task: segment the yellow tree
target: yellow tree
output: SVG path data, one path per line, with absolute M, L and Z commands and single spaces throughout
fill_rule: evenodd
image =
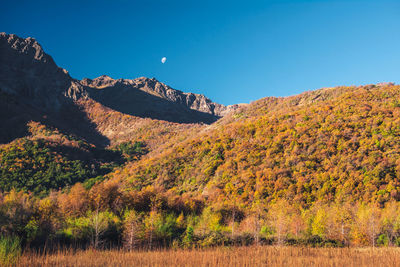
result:
M 259 244 L 261 227 L 262 221 L 264 221 L 266 216 L 266 206 L 263 199 L 258 199 L 254 201 L 253 202 L 250 211 L 249 215 L 251 220 L 251 229 L 253 233 L 255 244 L 257 245 Z
M 311 233 L 314 235 L 320 236 L 321 238 L 325 238 L 327 233 L 328 225 L 328 207 L 326 206 L 321 205 L 316 207 L 315 215 L 314 215 L 311 226 Z
M 400 227 L 400 205 L 398 202 L 392 201 L 393 202 L 388 202 L 385 207 L 382 211 L 381 218 L 381 224 L 383 232 L 387 235 L 388 239 L 388 245 L 392 245 L 392 242 L 398 239 L 399 235 Z
M 378 234 L 380 230 L 381 223 L 380 214 L 380 209 L 374 204 L 360 204 L 357 208 L 355 219 L 355 223 L 353 225 L 353 236 L 356 242 L 361 243 L 368 243 L 375 247 L 375 242 Z
M 124 218 L 123 229 L 123 233 L 124 247 L 130 250 L 134 249 L 139 243 L 142 238 L 143 226 L 141 219 L 138 213 L 133 210 L 130 210 L 125 213 Z
M 327 237 L 336 240 L 340 240 L 344 244 L 349 246 L 350 240 L 350 233 L 353 221 L 353 217 L 352 206 L 348 203 L 335 203 L 328 209 L 327 228 Z
M 271 226 L 274 228 L 276 240 L 278 245 L 282 245 L 287 234 L 289 229 L 290 221 L 290 215 L 292 212 L 292 208 L 289 203 L 285 200 L 281 199 L 270 205 L 268 212 L 268 220 Z
M 251 200 L 251 206 L 249 214 L 251 221 L 251 229 L 253 233 L 254 237 L 255 244 L 257 245 L 259 244 L 261 227 L 262 222 L 266 219 L 267 212 L 266 211 L 266 204 L 262 194 L 262 172 L 256 172 L 255 182 L 255 190 Z
M 297 239 L 298 239 L 301 233 L 305 231 L 306 227 L 306 224 L 304 220 L 304 215 L 303 217 L 302 211 L 300 207 L 293 207 L 292 212 L 292 213 L 290 216 L 290 226 L 289 224 L 290 229 L 290 233 Z
M 237 182 L 233 181 L 232 177 L 232 182 L 228 182 L 225 186 L 224 190 L 226 195 L 225 204 L 225 206 L 229 208 L 231 212 L 231 224 L 232 222 L 231 230 L 232 240 L 234 240 L 235 232 L 236 219 L 237 215 L 240 210 L 240 196 L 238 193 L 238 189 Z
M 150 207 L 151 209 L 149 215 L 145 218 L 144 222 L 145 230 L 145 235 L 147 236 L 149 249 L 152 249 L 153 244 L 153 240 L 156 232 L 156 223 L 161 220 L 161 214 L 159 210 L 162 204 L 161 198 L 157 195 L 153 195 L 150 200 L 151 202 Z

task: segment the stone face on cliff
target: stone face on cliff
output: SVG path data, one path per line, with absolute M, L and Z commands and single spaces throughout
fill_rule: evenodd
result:
M 172 88 L 156 80 L 143 77 L 135 79 L 113 79 L 108 76 L 104 75 L 94 79 L 84 79 L 80 81 L 70 77 L 67 71 L 57 66 L 52 57 L 46 54 L 38 42 L 33 38 L 21 38 L 13 34 L 0 33 L 0 90 L 4 93 L 18 97 L 18 99 L 26 104 L 45 111 L 57 111 L 66 105 L 70 105 L 76 100 L 83 98 L 91 98 L 100 103 L 117 111 L 137 116 L 186 123 L 211 123 L 236 107 L 236 105 L 227 107 L 213 102 L 203 95 L 183 92 Z
M 87 78 L 80 81 L 82 85 L 97 89 L 100 91 L 105 88 L 109 89 L 114 88 L 116 94 L 119 94 L 118 90 L 140 90 L 151 95 L 171 102 L 196 111 L 214 116 L 217 118 L 222 116 L 232 110 L 236 109 L 238 105 L 226 106 L 213 102 L 202 94 L 187 93 L 174 89 L 163 83 L 158 81 L 154 78 L 150 78 L 142 77 L 134 79 L 113 79 L 108 76 L 104 75 L 92 80 Z
M 47 55 L 37 41 L 31 37 L 24 39 L 12 34 L 0 33 L 0 89 L 5 93 L 19 97 L 19 100 L 43 110 L 52 111 L 59 110 L 61 106 L 67 102 L 67 98 L 77 99 L 85 95 L 84 88 L 78 83 L 70 77 L 67 71 L 57 66 L 51 56 Z

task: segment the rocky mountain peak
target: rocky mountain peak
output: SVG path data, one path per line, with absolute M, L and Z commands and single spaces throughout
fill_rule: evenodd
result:
M 67 71 L 58 67 L 50 55 L 46 54 L 40 44 L 33 38 L 29 37 L 25 39 L 12 34 L 0 33 L 0 90 L 6 93 L 18 96 L 21 101 L 44 110 L 58 110 L 65 101 L 65 96 L 77 98 L 81 96 L 84 91 L 74 81 L 69 75 Z
M 36 40 L 35 38 L 29 37 L 25 39 L 21 38 L 14 34 L 7 34 L 4 32 L 0 32 L 0 39 L 1 51 L 9 53 L 12 52 L 20 54 L 25 54 L 28 58 L 45 63 L 48 63 L 57 66 L 53 60 L 50 56 L 46 54 L 41 46 Z M 2 54 L 5 55 L 6 53 Z
M 80 81 L 80 82 L 82 85 L 92 87 L 92 88 L 101 87 L 111 86 L 115 84 L 116 80 L 115 80 L 109 76 L 105 75 L 102 75 L 98 77 L 93 79 L 85 78 Z

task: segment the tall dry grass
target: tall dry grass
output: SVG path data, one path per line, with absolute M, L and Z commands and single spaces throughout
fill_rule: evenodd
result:
M 400 248 L 320 248 L 298 247 L 281 247 L 265 246 L 255 247 L 215 248 L 216 249 L 183 250 L 141 251 L 132 251 L 132 252 L 113 250 L 103 251 L 89 250 L 81 251 L 63 250 L 52 254 L 41 255 L 31 252 L 24 253 L 17 266 L 136 266 L 246 266 L 363 266 L 400 266 Z

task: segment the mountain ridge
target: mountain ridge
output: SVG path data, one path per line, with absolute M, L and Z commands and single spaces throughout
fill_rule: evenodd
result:
M 177 102 L 192 109 L 218 116 L 223 116 L 243 104 L 236 104 L 227 106 L 213 102 L 208 98 L 202 94 L 197 94 L 189 92 L 184 92 L 173 88 L 161 82 L 154 78 L 140 77 L 133 79 L 114 79 L 106 75 L 102 75 L 94 79 L 84 78 L 80 81 L 82 85 L 101 90 L 101 89 L 119 84 L 135 87 L 145 92 L 159 97 L 168 99 L 174 102 Z
M 75 100 L 90 98 L 104 100 L 103 94 L 106 89 L 114 89 L 112 93 L 121 94 L 120 90 L 125 89 L 124 93 L 136 90 L 136 93 L 128 96 L 122 94 L 118 100 L 114 96 L 114 101 L 121 101 L 115 105 L 111 105 L 115 109 L 117 105 L 127 100 L 133 103 L 124 109 L 124 113 L 152 118 L 153 113 L 157 113 L 155 118 L 165 120 L 188 123 L 194 123 L 198 122 L 211 123 L 215 121 L 232 110 L 236 109 L 238 105 L 225 106 L 221 104 L 215 103 L 203 95 L 183 92 L 172 88 L 156 80 L 143 77 L 135 79 L 113 79 L 105 75 L 92 79 L 85 78 L 80 81 L 71 77 L 65 69 L 58 67 L 52 57 L 46 54 L 36 39 L 29 37 L 25 39 L 12 34 L 7 34 L 3 32 L 0 36 L 0 87 L 4 92 L 23 96 L 36 105 L 48 110 L 57 110 L 68 101 L 63 97 Z M 151 103 L 146 103 L 142 106 L 149 108 L 144 112 L 136 110 L 134 106 L 146 101 L 157 101 L 159 106 L 151 108 Z M 164 109 L 168 114 L 163 116 Z M 136 99 L 139 95 L 143 99 Z M 110 93 L 105 96 L 109 99 Z

